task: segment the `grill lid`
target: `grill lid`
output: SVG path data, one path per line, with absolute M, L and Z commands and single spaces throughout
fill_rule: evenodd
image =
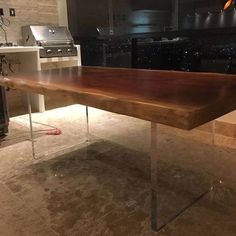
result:
M 24 26 L 22 29 L 22 33 L 24 45 L 31 46 L 44 46 L 63 45 L 73 45 L 74 43 L 73 39 L 67 27 L 57 26 Z

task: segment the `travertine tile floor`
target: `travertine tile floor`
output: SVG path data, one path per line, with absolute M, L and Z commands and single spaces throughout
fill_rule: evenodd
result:
M 76 105 L 50 111 L 43 114 L 33 114 L 34 130 L 49 128 L 39 123 L 55 126 L 63 130 L 62 136 L 46 136 L 41 134 L 36 136 L 36 149 L 38 160 L 33 160 L 31 154 L 31 143 L 27 140 L 28 124 L 27 116 L 12 118 L 9 139 L 19 140 L 12 145 L 0 148 L 0 235 L 8 236 L 29 235 L 68 235 L 83 236 L 98 235 L 131 236 L 135 235 L 182 236 L 230 236 L 236 235 L 236 170 L 236 150 L 215 148 L 211 145 L 212 137 L 202 132 L 184 132 L 163 126 L 158 125 L 158 189 L 159 223 L 166 226 L 157 233 L 150 232 L 150 165 L 148 153 L 149 147 L 149 122 L 110 113 L 90 108 L 90 131 L 92 135 L 88 145 L 85 141 L 86 131 L 84 106 Z M 179 214 L 187 205 L 192 205 L 187 210 Z

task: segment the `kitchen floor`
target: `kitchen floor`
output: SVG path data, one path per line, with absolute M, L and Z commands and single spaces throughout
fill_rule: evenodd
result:
M 90 141 L 86 143 L 86 130 L 85 107 L 78 105 L 75 105 L 48 111 L 42 114 L 38 113 L 33 114 L 36 153 L 37 161 L 32 158 L 29 132 L 28 116 L 20 116 L 11 119 L 9 134 L 0 145 L 0 235 L 9 236 L 56 235 L 91 236 L 95 235 L 122 236 L 154 235 L 163 236 L 236 236 L 236 150 L 215 147 L 211 144 L 213 139 L 212 135 L 199 131 L 186 132 L 164 126 L 158 125 L 158 210 L 158 223 L 163 228 L 157 233 L 150 232 L 150 176 L 149 141 L 150 123 L 137 119 L 90 108 Z M 62 130 L 62 135 L 56 136 L 46 135 L 47 130 L 55 127 Z

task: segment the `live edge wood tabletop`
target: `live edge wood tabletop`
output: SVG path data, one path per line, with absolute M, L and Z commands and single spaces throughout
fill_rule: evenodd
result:
M 0 85 L 11 88 L 55 97 L 63 99 L 64 96 L 69 96 L 76 103 L 82 104 L 116 113 L 134 117 L 183 129 L 189 130 L 221 116 L 236 109 L 236 75 L 232 75 L 208 73 L 201 73 L 151 70 L 92 67 L 87 67 L 81 66 L 37 72 L 17 74 L 4 78 L 0 77 Z

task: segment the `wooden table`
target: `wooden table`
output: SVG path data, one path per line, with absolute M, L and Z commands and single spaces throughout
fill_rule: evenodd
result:
M 33 92 L 45 95 L 50 95 L 58 97 L 70 96 L 75 102 L 109 111 L 175 127 L 189 130 L 236 109 L 236 75 L 230 75 L 203 73 L 180 72 L 128 69 L 98 68 L 94 67 L 74 67 L 68 68 L 23 74 L 18 74 L 13 77 L 0 79 L 0 85 L 12 88 L 16 88 L 28 92 Z
M 156 153 L 157 143 L 157 128 L 156 123 L 163 124 L 187 130 L 192 129 L 221 116 L 236 109 L 236 76 L 232 75 L 205 73 L 199 73 L 129 69 L 122 69 L 91 67 L 74 67 L 23 74 L 18 74 L 13 77 L 5 78 L 0 78 L 0 85 L 11 88 L 60 98 L 67 97 L 71 98 L 74 102 L 108 111 L 151 121 L 151 145 L 150 149 L 151 163 L 152 195 L 152 230 L 158 230 L 157 217 L 157 175 L 156 171 L 157 159 Z M 31 114 L 31 107 L 29 101 L 29 110 Z

